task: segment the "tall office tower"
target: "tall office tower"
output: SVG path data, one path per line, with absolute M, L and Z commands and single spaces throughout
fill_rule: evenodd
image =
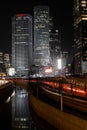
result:
M 47 6 L 35 6 L 34 9 L 34 61 L 35 65 L 40 66 L 47 66 L 50 62 L 50 51 L 49 47 L 50 49 L 49 44 L 49 7 Z
M 58 59 L 61 58 L 61 40 L 60 35 L 58 30 L 54 29 L 53 29 L 51 30 L 50 31 L 50 52 L 52 64 L 53 65 L 55 70 L 58 70 Z
M 32 61 L 32 16 L 28 14 L 16 14 L 12 19 L 12 64 L 15 69 L 18 76 L 28 76 L 29 70 L 30 65 L 31 67 Z
M 74 0 L 73 12 L 74 20 L 74 57 L 75 69 L 75 73 L 78 74 L 82 74 L 87 73 L 87 0 Z
M 49 39 L 50 43 L 50 51 L 51 59 L 51 63 L 54 69 L 54 74 L 57 73 L 58 74 L 57 70 L 58 72 L 58 59 L 62 58 L 61 57 L 61 37 L 58 29 L 56 29 L 55 25 L 54 27 L 53 17 L 50 17 L 50 21 L 49 19 L 50 25 L 49 23 L 50 31 L 49 29 L 50 37 L 50 41 Z

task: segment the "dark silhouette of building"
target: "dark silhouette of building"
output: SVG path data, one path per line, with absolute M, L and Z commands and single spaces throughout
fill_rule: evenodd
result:
M 74 0 L 73 5 L 73 10 L 74 26 L 74 49 L 75 65 L 75 74 L 82 74 L 87 73 L 87 0 Z

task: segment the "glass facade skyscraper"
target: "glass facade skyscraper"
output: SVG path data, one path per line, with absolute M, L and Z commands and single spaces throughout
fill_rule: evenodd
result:
M 59 30 L 53 29 L 51 30 L 50 31 L 50 52 L 52 61 L 52 65 L 55 67 L 53 68 L 57 70 L 58 68 L 58 63 L 57 63 L 59 58 L 61 58 L 61 40 L 60 35 L 58 31 Z
M 18 76 L 28 76 L 29 70 L 30 65 L 31 67 L 32 61 L 32 16 L 28 14 L 16 14 L 12 19 L 12 64 L 15 69 Z
M 75 63 L 74 61 L 75 65 L 75 73 L 78 74 L 82 74 L 87 73 L 87 0 L 74 0 L 73 6 L 74 4 L 73 8 L 74 24 L 74 57 Z
M 50 49 L 49 42 L 49 7 L 47 6 L 35 6 L 34 9 L 34 64 L 38 66 L 47 66 L 50 62 L 50 51 L 49 47 Z

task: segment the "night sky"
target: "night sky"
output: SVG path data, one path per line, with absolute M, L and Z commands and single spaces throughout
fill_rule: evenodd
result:
M 61 35 L 62 47 L 63 50 L 71 52 L 71 48 L 73 43 L 73 19 L 72 15 L 73 11 L 72 12 L 73 6 L 73 0 L 13 0 L 10 2 L 11 1 L 7 1 L 0 3 L 0 51 L 11 53 L 11 25 L 12 27 L 11 22 L 12 16 L 13 16 L 18 13 L 27 13 L 33 15 L 33 7 L 36 5 L 48 5 L 50 8 L 51 14 L 53 15 L 54 19 L 54 23 L 57 28 L 59 31 Z

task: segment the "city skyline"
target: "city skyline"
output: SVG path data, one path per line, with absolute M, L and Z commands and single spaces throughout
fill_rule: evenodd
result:
M 25 13 L 33 15 L 33 9 L 35 5 L 48 5 L 50 8 L 50 10 L 53 16 L 54 20 L 55 21 L 53 21 L 55 25 L 60 32 L 62 44 L 62 48 L 68 51 L 70 49 L 71 51 L 71 47 L 73 42 L 73 29 L 72 24 L 73 26 L 72 9 L 72 1 L 74 0 L 69 1 L 67 0 L 63 2 L 59 1 L 59 3 L 57 3 L 57 0 L 53 1 L 54 0 L 47 0 L 46 2 L 38 0 L 36 1 L 21 0 L 21 1 L 16 0 L 11 2 L 10 3 L 9 5 L 5 7 L 5 11 L 2 7 L 4 7 L 6 5 L 6 1 L 4 5 L 3 2 L 0 6 L 1 6 L 1 14 L 0 29 L 1 27 L 0 32 L 0 36 L 1 34 L 0 40 L 1 42 L 0 47 L 0 51 L 8 52 L 10 51 L 11 53 L 11 41 L 12 43 L 11 35 L 12 29 L 11 31 L 12 27 L 11 22 L 12 16 L 13 16 L 18 13 Z

